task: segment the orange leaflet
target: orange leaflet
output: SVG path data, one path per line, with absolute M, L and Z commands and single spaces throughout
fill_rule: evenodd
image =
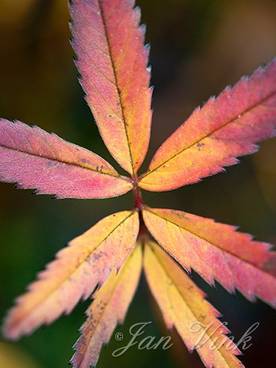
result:
M 172 329 L 174 326 L 190 351 L 196 349 L 206 367 L 209 368 L 241 368 L 245 366 L 235 357 L 240 353 L 238 349 L 231 340 L 227 338 L 228 329 L 217 319 L 220 315 L 204 298 L 204 293 L 198 288 L 178 265 L 154 242 L 148 242 L 146 245 L 144 259 L 144 266 L 147 280 L 152 293 L 162 312 L 167 327 Z
M 132 184 L 128 178 L 121 177 L 113 168 L 112 166 L 99 156 L 92 152 L 83 148 L 65 141 L 56 135 L 48 133 L 37 127 L 31 127 L 18 121 L 14 123 L 4 119 L 0 119 L 0 180 L 7 182 L 14 182 L 18 183 L 19 187 L 26 189 L 36 189 L 37 193 L 44 194 L 52 194 L 59 198 L 100 198 L 115 197 L 126 193 L 132 188 Z
M 208 176 L 213 175 L 224 170 L 223 167 L 238 163 L 236 157 L 253 153 L 257 150 L 256 143 L 275 135 L 276 121 L 276 59 L 264 69 L 260 68 L 249 78 L 243 78 L 232 88 L 227 87 L 217 98 L 212 98 L 201 108 L 196 109 L 187 121 L 178 128 L 157 151 L 150 165 L 148 172 L 141 177 L 140 186 L 144 189 L 152 191 L 163 191 L 175 189 L 185 185 L 195 183 Z
M 120 165 L 131 174 L 135 174 L 142 163 L 147 151 L 150 137 L 151 115 L 151 98 L 152 92 L 149 87 L 150 73 L 147 68 L 148 60 L 148 48 L 144 48 L 145 27 L 139 27 L 140 19 L 140 10 L 136 7 L 133 11 L 134 1 L 130 0 L 93 0 L 89 1 L 73 0 L 71 6 L 73 42 L 73 47 L 77 56 L 76 64 L 81 75 L 81 83 L 86 94 L 86 99 L 93 113 L 103 139 L 110 152 Z
M 188 271 L 192 268 L 202 276 L 208 283 L 213 284 L 214 280 L 219 281 L 227 290 L 231 292 L 237 289 L 246 297 L 253 302 L 255 295 L 274 307 L 276 306 L 276 252 L 269 251 L 269 244 L 253 241 L 250 235 L 237 232 L 235 228 L 231 226 L 217 223 L 210 219 L 205 218 L 174 210 L 145 208 L 143 215 L 147 227 L 158 243 Z
M 23 335 L 28 334 L 41 325 L 51 323 L 63 313 L 69 314 L 81 298 L 86 299 L 90 296 L 96 286 L 102 284 L 112 270 L 118 270 L 134 248 L 139 228 L 138 212 L 123 211 L 106 217 L 85 233 L 72 241 L 69 246 L 58 253 L 56 260 L 48 265 L 47 269 L 39 275 L 39 280 L 30 285 L 28 292 L 17 300 L 17 304 L 10 312 L 6 320 L 4 330 L 7 337 L 15 339 Z
M 142 256 L 141 245 L 137 244 L 135 251 L 131 254 L 118 274 L 115 272 L 112 273 L 106 282 L 95 295 L 93 303 L 87 312 L 88 318 L 81 330 L 82 334 L 75 346 L 76 351 L 71 361 L 74 368 L 86 368 L 92 366 L 96 366 L 102 346 L 108 342 L 111 337 L 113 332 L 116 327 L 117 323 L 123 323 L 127 310 L 136 290 L 139 281 L 142 265 Z

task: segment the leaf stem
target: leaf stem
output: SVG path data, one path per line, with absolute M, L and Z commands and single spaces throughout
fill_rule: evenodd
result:
M 135 208 L 139 211 L 141 211 L 143 206 L 143 200 L 141 191 L 137 184 L 136 180 L 134 183 L 134 187 L 133 192 L 134 192 Z

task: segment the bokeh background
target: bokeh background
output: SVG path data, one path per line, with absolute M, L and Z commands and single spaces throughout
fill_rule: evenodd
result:
M 147 162 L 156 148 L 191 112 L 194 108 L 222 90 L 226 84 L 234 84 L 242 75 L 250 73 L 260 64 L 267 62 L 276 54 L 276 1 L 270 0 L 137 0 L 143 12 L 143 20 L 148 26 L 147 39 L 151 44 L 152 83 L 155 87 L 154 100 L 153 136 Z M 78 83 L 69 41 L 67 0 L 0 0 L 0 116 L 10 119 L 17 119 L 38 125 L 48 131 L 53 131 L 68 140 L 91 149 L 107 158 L 116 165 L 104 148 L 91 114 L 83 99 L 83 93 Z M 30 191 L 17 191 L 13 185 L 0 184 L 0 230 L 1 236 L 0 259 L 0 316 L 3 317 L 17 295 L 22 293 L 35 276 L 69 240 L 83 232 L 104 216 L 132 205 L 131 195 L 116 199 L 101 201 L 54 200 L 48 197 L 36 196 Z M 199 184 L 168 193 L 144 195 L 151 206 L 171 207 L 214 218 L 222 222 L 239 225 L 242 231 L 254 234 L 256 238 L 276 243 L 276 140 L 263 144 L 260 152 L 255 156 L 241 159 L 242 165 L 229 168 L 226 173 L 209 178 Z M 0 368 L 65 368 L 72 353 L 71 346 L 78 336 L 78 329 L 84 320 L 87 302 L 79 305 L 72 314 L 14 344 L 0 340 Z M 213 290 L 194 276 L 223 315 L 237 341 L 252 323 L 259 322 L 261 326 L 253 333 L 252 346 L 244 353 L 243 360 L 247 367 L 272 366 L 276 359 L 275 338 L 276 312 L 260 302 L 251 304 L 238 294 L 234 296 L 228 295 L 219 285 Z M 120 358 L 111 358 L 112 349 L 123 345 L 113 338 L 101 355 L 98 367 L 202 367 L 196 353 L 190 355 L 174 333 L 174 348 L 167 351 L 138 351 L 134 348 Z M 146 333 L 158 337 L 168 334 L 161 320 L 159 312 L 149 293 L 143 278 L 124 326 L 118 328 L 128 341 L 128 329 L 134 322 L 153 321 Z

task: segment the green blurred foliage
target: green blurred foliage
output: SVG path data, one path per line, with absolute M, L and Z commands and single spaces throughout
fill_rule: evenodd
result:
M 231 1 L 221 0 L 139 0 L 144 20 L 148 27 L 147 40 L 152 46 L 150 61 L 153 67 L 152 83 L 155 87 L 154 102 L 153 138 L 147 162 L 156 148 L 191 112 L 198 104 L 202 104 L 210 95 L 219 93 L 226 84 L 233 83 L 242 75 L 253 71 L 258 65 L 268 61 L 276 54 L 276 2 L 272 0 L 235 0 Z M 91 114 L 83 99 L 83 94 L 77 80 L 78 75 L 75 69 L 69 39 L 67 0 L 1 0 L 0 5 L 0 77 L 1 85 L 0 106 L 1 116 L 38 125 L 44 129 L 55 132 L 66 139 L 91 149 L 107 158 L 117 167 L 103 146 Z M 17 191 L 13 185 L 0 184 L 0 215 L 1 237 L 0 264 L 1 289 L 0 298 L 0 313 L 2 318 L 15 297 L 24 291 L 25 287 L 68 241 L 81 233 L 107 214 L 133 206 L 131 194 L 121 198 L 102 201 L 80 201 L 70 200 L 56 201 L 48 197 L 37 197 L 29 191 Z M 174 192 L 160 194 L 144 193 L 149 205 L 176 208 L 211 217 L 223 222 L 241 225 L 241 230 L 254 234 L 259 239 L 276 242 L 275 218 L 276 210 L 276 172 L 275 163 L 276 145 L 275 140 L 264 144 L 260 153 L 251 158 L 242 158 L 242 165 L 227 169 L 228 175 L 222 174 L 205 180 L 200 184 L 186 187 Z M 273 330 L 276 326 L 274 311 L 259 302 L 253 306 L 239 295 L 231 296 L 218 286 L 212 290 L 197 277 L 193 276 L 208 293 L 210 299 L 223 314 L 235 336 L 239 337 L 252 322 L 259 321 L 261 325 L 253 338 L 253 347 L 245 353 L 244 360 L 251 367 L 265 366 L 276 359 Z M 78 329 L 82 323 L 88 302 L 77 307 L 71 316 L 62 318 L 50 327 L 44 327 L 30 337 L 25 338 L 17 344 L 17 348 L 31 356 L 41 368 L 58 368 L 65 367 L 72 353 L 72 345 L 78 336 Z M 114 359 L 111 354 L 114 348 L 120 347 L 113 337 L 109 346 L 104 349 L 99 367 L 184 367 L 202 367 L 196 354 L 189 355 L 174 332 L 174 348 L 168 351 L 138 351 L 134 348 L 121 358 Z M 127 336 L 129 327 L 134 323 L 144 321 L 153 321 L 149 333 L 157 337 L 168 334 L 163 324 L 158 310 L 152 300 L 143 279 L 123 327 L 117 327 Z M 15 363 L 6 363 L 0 367 L 13 368 Z M 24 368 L 23 362 L 19 367 Z
M 2 367 L 13 368 L 39 368 L 39 367 L 27 354 L 23 352 L 18 348 L 6 343 L 0 343 L 0 366 Z

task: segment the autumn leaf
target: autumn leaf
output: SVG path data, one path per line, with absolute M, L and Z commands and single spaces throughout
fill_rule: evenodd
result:
M 220 315 L 204 298 L 204 294 L 172 259 L 154 242 L 147 242 L 144 257 L 144 266 L 147 280 L 152 293 L 162 312 L 166 324 L 169 329 L 175 328 L 183 340 L 190 351 L 196 349 L 206 367 L 209 368 L 241 368 L 245 366 L 235 357 L 241 353 L 231 340 L 227 337 L 228 329 L 217 319 Z
M 256 143 L 268 138 L 275 136 L 276 128 L 276 58 L 266 67 L 257 69 L 251 78 L 244 77 L 232 88 L 228 87 L 216 98 L 212 98 L 201 108 L 196 109 L 187 121 L 182 124 L 165 142 L 157 151 L 149 167 L 149 171 L 142 176 L 139 184 L 141 188 L 152 191 L 165 191 L 175 189 L 184 185 L 196 183 L 203 178 L 224 171 L 223 167 L 239 163 L 236 157 L 253 153 L 257 151 Z
M 150 73 L 147 67 L 149 49 L 144 47 L 145 27 L 139 27 L 140 19 L 140 8 L 133 9 L 134 0 L 94 0 L 90 1 L 72 0 L 71 11 L 72 19 L 73 47 L 77 56 L 76 64 L 81 75 L 81 83 L 86 94 L 86 100 L 91 108 L 103 139 L 110 152 L 123 168 L 131 174 L 135 174 L 143 161 L 149 146 L 151 118 L 151 98 L 152 92 L 149 88 Z
M 57 256 L 55 261 L 48 265 L 47 269 L 39 275 L 39 279 L 29 287 L 28 293 L 22 296 L 17 300 L 17 304 L 10 312 L 5 322 L 4 330 L 7 337 L 11 339 L 16 339 L 23 335 L 28 334 L 41 325 L 51 323 L 63 313 L 69 314 L 81 298 L 86 299 L 89 297 L 97 285 L 101 285 L 113 269 L 118 270 L 134 248 L 139 228 L 138 217 L 137 212 L 124 211 L 109 216 L 99 222 L 93 227 L 85 233 L 72 241 L 67 248 L 63 249 Z
M 213 284 L 215 280 L 219 281 L 230 293 L 237 289 L 247 298 L 252 301 L 255 299 L 255 295 L 274 307 L 276 307 L 276 252 L 269 251 L 269 244 L 253 241 L 250 235 L 237 232 L 235 227 L 214 222 L 213 220 L 189 214 L 181 211 L 145 208 L 143 215 L 145 223 L 150 232 L 159 244 L 187 270 L 193 269 L 201 275 L 209 284 Z
M 242 363 L 237 358 L 239 351 L 227 335 L 229 331 L 218 319 L 220 315 L 205 299 L 203 292 L 196 287 L 182 268 L 189 272 L 193 269 L 212 286 L 217 281 L 230 292 L 238 290 L 251 301 L 257 297 L 276 308 L 276 252 L 271 250 L 268 244 L 253 240 L 250 235 L 239 233 L 235 227 L 218 223 L 209 219 L 174 210 L 149 208 L 143 201 L 141 189 L 153 191 L 163 191 L 198 182 L 204 177 L 215 174 L 238 162 L 237 157 L 255 152 L 259 141 L 275 136 L 276 120 L 276 59 L 266 67 L 257 69 L 250 78 L 243 78 L 232 88 L 227 87 L 217 98 L 212 98 L 201 108 L 196 109 L 190 117 L 156 152 L 147 172 L 138 177 L 138 172 L 148 150 L 152 117 L 151 104 L 150 71 L 147 67 L 149 48 L 144 46 L 145 30 L 140 24 L 140 9 L 134 8 L 135 0 L 70 0 L 72 24 L 73 47 L 77 57 L 76 64 L 81 75 L 81 83 L 103 139 L 111 154 L 130 175 L 126 177 L 121 175 L 106 161 L 91 151 L 67 142 L 55 135 L 17 121 L 13 122 L 0 118 L 0 181 L 14 183 L 25 189 L 35 189 L 37 193 L 54 195 L 58 198 L 106 198 L 119 196 L 133 190 L 135 209 L 116 213 L 103 219 L 85 233 L 69 243 L 38 277 L 11 310 L 4 324 L 4 333 L 7 338 L 16 339 L 31 332 L 43 324 L 49 324 L 61 315 L 70 313 L 77 303 L 92 296 L 93 302 L 87 313 L 87 318 L 75 347 L 75 353 L 71 362 L 75 368 L 88 368 L 96 365 L 102 346 L 108 342 L 117 324 L 123 321 L 138 284 L 144 254 L 144 268 L 150 288 L 161 309 L 167 326 L 176 329 L 189 350 L 196 349 L 207 368 L 243 368 Z M 202 336 L 204 343 L 198 341 Z
M 92 152 L 76 145 L 66 142 L 54 134 L 50 134 L 37 127 L 31 127 L 18 121 L 13 123 L 7 120 L 0 119 L 0 179 L 1 181 L 18 183 L 19 187 L 26 189 L 35 189 L 40 194 L 52 194 L 59 198 L 100 198 L 115 197 L 131 190 L 132 185 L 128 179 L 120 176 L 112 167 L 112 166 L 99 156 Z
M 116 327 L 117 323 L 123 324 L 127 310 L 136 290 L 139 281 L 142 265 L 142 256 L 141 245 L 139 243 L 136 248 L 125 263 L 118 274 L 114 272 L 110 275 L 107 281 L 95 295 L 93 303 L 87 312 L 87 320 L 81 330 L 82 334 L 75 346 L 76 351 L 71 361 L 74 368 L 85 368 L 91 366 L 96 366 L 102 345 L 107 343 L 111 337 L 113 332 Z

